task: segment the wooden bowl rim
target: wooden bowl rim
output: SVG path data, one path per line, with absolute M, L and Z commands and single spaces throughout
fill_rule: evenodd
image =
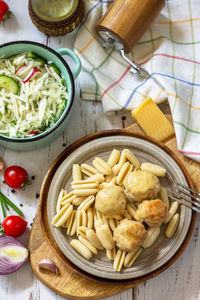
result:
M 109 130 L 93 133 L 78 140 L 73 143 L 64 150 L 54 161 L 47 172 L 43 181 L 40 194 L 39 215 L 40 222 L 44 237 L 47 242 L 55 254 L 70 271 L 74 272 L 80 276 L 82 276 L 89 280 L 105 284 L 111 284 L 116 285 L 120 284 L 129 285 L 131 284 L 136 285 L 141 283 L 158 275 L 172 265 L 184 251 L 190 239 L 193 232 L 194 227 L 196 218 L 196 214 L 193 210 L 190 226 L 187 233 L 186 237 L 181 246 L 171 259 L 166 263 L 162 266 L 156 270 L 146 275 L 132 279 L 120 280 L 115 280 L 103 279 L 92 275 L 75 266 L 73 263 L 66 258 L 59 248 L 57 249 L 55 248 L 53 236 L 49 236 L 48 223 L 45 224 L 45 214 L 46 202 L 50 185 L 54 175 L 57 170 L 63 161 L 75 150 L 82 145 L 87 143 L 95 139 L 104 137 L 109 136 L 121 135 L 133 137 L 145 140 L 154 144 L 158 146 L 168 154 L 174 159 L 181 169 L 191 189 L 195 189 L 192 180 L 185 167 L 181 161 L 173 151 L 169 149 L 166 145 L 152 138 L 141 133 L 133 133 L 125 129 L 116 129 L 114 130 Z

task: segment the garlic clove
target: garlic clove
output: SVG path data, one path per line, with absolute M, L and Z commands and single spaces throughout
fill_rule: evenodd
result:
M 58 273 L 58 269 L 56 265 L 52 260 L 48 259 L 43 259 L 39 261 L 38 266 L 39 268 L 46 269 L 52 272 L 56 273 L 57 276 L 59 272 Z

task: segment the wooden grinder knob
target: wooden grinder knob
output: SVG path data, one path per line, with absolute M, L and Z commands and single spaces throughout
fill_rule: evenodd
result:
M 103 31 L 109 32 L 117 37 L 121 41 L 124 46 L 125 53 L 129 53 L 133 47 L 150 25 L 160 12 L 164 5 L 164 0 L 116 0 L 112 5 L 108 12 L 104 16 L 95 27 L 97 32 L 99 33 Z

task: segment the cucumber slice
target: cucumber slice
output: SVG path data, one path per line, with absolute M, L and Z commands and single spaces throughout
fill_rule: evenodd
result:
M 9 92 L 13 92 L 14 94 L 18 94 L 19 92 L 19 86 L 17 82 L 17 81 L 10 77 L 5 75 L 0 75 L 0 90 L 1 88 L 5 88 L 5 90 Z
M 33 52 L 28 52 L 27 54 L 27 58 L 32 59 L 35 61 L 42 63 L 43 65 L 46 64 L 46 61 L 42 58 Z
M 46 61 L 43 59 L 39 57 L 37 57 L 32 60 L 42 63 L 43 65 L 46 64 Z
M 33 59 L 37 57 L 39 57 L 33 52 L 28 52 L 27 55 L 28 58 L 32 58 Z
M 57 67 L 55 63 L 49 63 L 49 67 L 50 65 L 59 76 L 61 73 L 61 72 L 58 67 Z

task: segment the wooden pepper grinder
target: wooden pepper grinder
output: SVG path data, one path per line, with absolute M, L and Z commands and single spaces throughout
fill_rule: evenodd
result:
M 98 23 L 95 28 L 100 37 L 104 40 L 104 47 L 111 47 L 115 46 L 115 49 L 121 52 L 122 57 L 132 65 L 131 71 L 136 75 L 140 75 L 141 69 L 136 62 L 132 62 L 126 54 L 129 53 L 134 46 L 141 37 L 157 16 L 160 12 L 164 5 L 164 0 L 115 0 L 108 11 Z

